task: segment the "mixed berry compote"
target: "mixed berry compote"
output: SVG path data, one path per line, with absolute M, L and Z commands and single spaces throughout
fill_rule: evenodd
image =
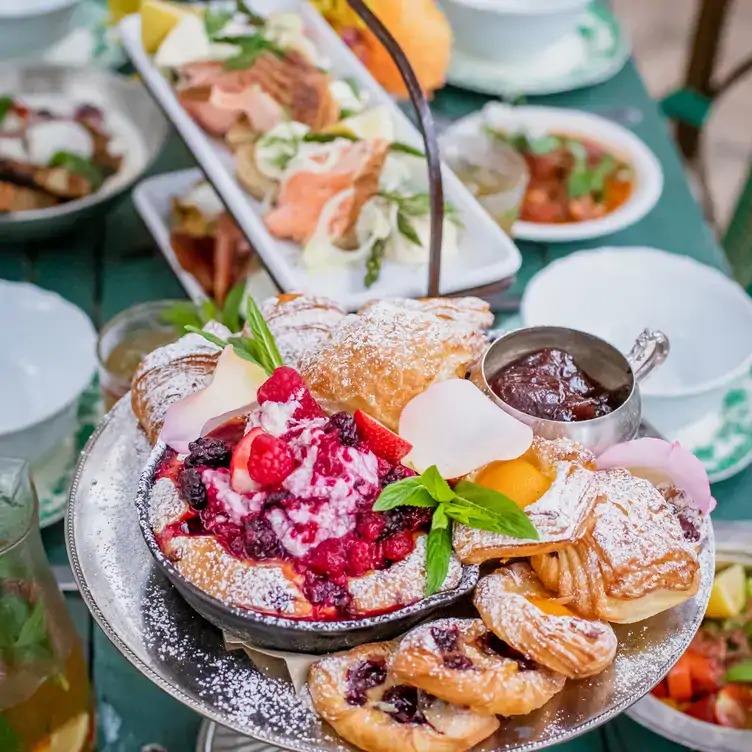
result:
M 348 581 L 404 560 L 413 552 L 417 536 L 429 529 L 432 509 L 401 507 L 381 514 L 371 509 L 385 485 L 416 474 L 393 458 L 401 454 L 388 444 L 403 441 L 386 429 L 376 442 L 380 457 L 372 450 L 373 436 L 366 436 L 352 415 L 344 412 L 326 415 L 295 370 L 285 367 L 278 369 L 258 390 L 258 404 L 246 419 L 236 419 L 190 444 L 190 454 L 181 457 L 169 449 L 157 471 L 157 477 L 171 477 L 188 509 L 181 519 L 161 531 L 160 540 L 174 536 L 213 536 L 230 555 L 250 563 L 286 562 L 303 578 L 302 591 L 313 607 L 311 620 L 352 619 L 374 614 L 354 613 Z

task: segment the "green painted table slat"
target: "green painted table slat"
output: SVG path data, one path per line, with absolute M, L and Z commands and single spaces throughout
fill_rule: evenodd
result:
M 136 216 L 129 199 L 98 224 L 86 228 L 80 237 L 65 238 L 31 248 L 3 246 L 0 236 L 0 278 L 30 281 L 61 293 L 83 307 L 99 326 L 119 311 L 142 300 L 184 296 L 177 282 Z M 530 277 L 551 260 L 581 248 L 605 245 L 655 245 L 726 269 L 725 259 L 692 200 L 677 153 L 655 103 L 649 98 L 631 62 L 610 82 L 579 91 L 531 100 L 540 104 L 582 108 L 602 113 L 627 106 L 641 112 L 642 120 L 633 130 L 648 143 L 662 163 L 667 184 L 657 208 L 637 225 L 613 236 L 589 242 L 558 245 L 519 243 L 524 263 L 512 292 L 521 292 Z M 143 745 L 156 742 L 171 752 L 191 752 L 200 718 L 160 690 L 130 666 L 86 615 L 80 601 L 71 599 L 71 609 L 85 639 L 89 640 L 93 676 L 99 701 L 99 752 L 139 752 Z M 558 748 L 565 752 L 625 752 L 648 747 L 658 752 L 673 752 L 680 748 L 640 728 L 624 717 Z M 717 516 L 728 519 L 752 516 L 747 496 L 752 480 L 752 469 L 713 488 L 719 502 Z M 450 88 L 438 94 L 433 106 L 443 115 L 458 117 L 483 106 L 487 98 Z M 174 135 L 150 173 L 183 168 L 194 163 Z M 66 559 L 62 524 L 45 531 L 45 543 L 52 562 L 61 564 Z

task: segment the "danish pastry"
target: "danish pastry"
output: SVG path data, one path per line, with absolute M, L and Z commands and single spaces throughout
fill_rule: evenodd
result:
M 386 301 L 379 301 L 359 315 L 342 323 L 328 343 L 302 360 L 301 373 L 314 395 L 325 408 L 332 412 L 343 410 L 352 413 L 359 409 L 378 419 L 390 429 L 397 430 L 400 413 L 407 402 L 436 382 L 451 378 L 464 378 L 468 366 L 473 358 L 473 350 L 462 330 L 430 313 L 399 308 Z
M 317 296 L 306 296 L 298 294 L 282 294 L 265 300 L 259 307 L 275 339 L 284 363 L 297 369 L 304 356 L 316 352 L 330 340 L 333 333 L 347 315 L 343 308 L 328 298 Z
M 582 678 L 599 673 L 612 663 L 616 653 L 617 639 L 613 630 L 608 624 L 579 617 L 557 601 L 552 593 L 548 592 L 527 563 L 519 562 L 483 578 L 476 589 L 474 603 L 487 627 L 503 640 L 524 655 L 549 668 L 570 678 Z
M 412 686 L 401 684 L 389 667 L 395 649 L 390 643 L 373 643 L 360 646 L 346 653 L 325 658 L 312 666 L 309 675 L 309 688 L 315 709 L 347 741 L 368 752 L 465 752 L 495 732 L 500 723 L 494 716 L 480 714 L 468 709 L 450 705 Z
M 509 716 L 526 714 L 544 705 L 564 687 L 565 677 L 527 658 L 494 636 L 480 619 L 443 619 L 417 627 L 399 643 L 391 668 L 397 678 L 449 702 L 467 705 L 470 709 L 482 713 Z
M 622 468 L 597 472 L 598 497 L 588 532 L 579 541 L 557 552 L 532 558 L 530 562 L 546 587 L 563 598 L 582 616 L 618 623 L 631 623 L 640 621 L 679 604 L 693 596 L 699 587 L 700 569 L 695 546 L 685 536 L 678 518 L 662 495 L 649 481 L 636 478 Z
M 211 381 L 221 349 L 197 334 L 188 334 L 172 344 L 159 348 L 145 356 L 135 372 L 131 386 L 131 396 L 133 411 L 152 445 L 156 444 L 169 406 L 192 393 L 207 386 Z M 222 338 L 230 335 L 229 330 L 215 322 L 210 322 L 205 329 Z
M 521 457 L 514 460 L 493 463 L 472 474 L 469 479 L 505 494 L 521 505 L 540 535 L 538 540 L 520 539 L 459 524 L 454 526 L 453 543 L 455 551 L 463 563 L 480 563 L 492 559 L 530 556 L 558 550 L 576 541 L 584 534 L 590 514 L 597 498 L 594 477 L 595 458 L 589 450 L 566 439 L 548 440 L 536 436 L 529 450 Z

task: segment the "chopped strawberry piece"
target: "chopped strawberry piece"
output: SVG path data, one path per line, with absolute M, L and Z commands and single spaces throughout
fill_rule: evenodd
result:
M 691 700 L 693 695 L 690 666 L 690 661 L 684 654 L 668 673 L 666 680 L 667 680 L 668 694 L 670 698 L 678 702 L 687 702 Z
M 390 430 L 376 419 L 357 409 L 354 415 L 355 422 L 360 435 L 374 454 L 394 464 L 398 463 L 413 449 L 411 444 Z
M 233 453 L 230 466 L 231 480 L 231 485 L 234 490 L 239 493 L 251 493 L 258 489 L 258 485 L 251 477 L 248 470 L 248 464 L 251 445 L 258 436 L 264 432 L 259 428 L 254 428 L 240 440 Z
M 266 382 L 258 389 L 257 396 L 259 404 L 269 402 L 286 403 L 293 399 L 299 401 L 299 407 L 295 410 L 293 417 L 299 420 L 310 418 L 321 417 L 325 414 L 311 394 L 299 373 L 290 367 L 281 367 L 276 369 Z
M 715 709 L 716 697 L 716 693 L 711 693 L 691 703 L 685 708 L 684 712 L 692 717 L 705 722 L 712 723 L 716 723 Z
M 262 432 L 253 441 L 250 447 L 250 452 L 247 467 L 251 478 L 261 485 L 267 487 L 279 485 L 292 472 L 295 463 L 293 455 L 287 444 L 280 439 L 267 433 Z

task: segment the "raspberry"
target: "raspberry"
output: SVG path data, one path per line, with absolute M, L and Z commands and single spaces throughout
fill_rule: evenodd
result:
M 288 402 L 292 399 L 298 400 L 299 405 L 292 416 L 296 419 L 313 418 L 323 416 L 323 411 L 310 393 L 303 379 L 297 371 L 288 367 L 282 367 L 275 369 L 272 375 L 258 390 L 257 398 L 260 405 L 268 401 L 282 403 Z
M 372 542 L 377 540 L 386 526 L 386 522 L 382 514 L 367 511 L 361 513 L 358 518 L 356 525 L 357 533 L 366 541 Z
M 403 532 L 395 535 L 383 542 L 383 551 L 385 558 L 394 561 L 400 561 L 407 557 L 413 550 L 415 545 L 414 540 L 411 534 L 407 532 Z
M 199 510 L 203 509 L 207 506 L 208 502 L 207 490 L 203 482 L 199 471 L 193 468 L 184 468 L 178 477 L 179 486 L 183 497 L 188 504 L 194 509 Z
M 333 578 L 338 577 L 343 575 L 347 566 L 347 557 L 339 539 L 328 539 L 317 546 L 310 556 L 310 568 L 316 572 Z
M 294 465 L 294 458 L 290 449 L 282 440 L 269 434 L 262 433 L 251 444 L 248 462 L 248 472 L 253 480 L 265 487 L 278 485 L 292 472 Z
M 347 573 L 349 576 L 358 577 L 362 576 L 372 568 L 372 562 L 373 558 L 372 553 L 373 549 L 365 540 L 356 540 L 351 543 L 348 552 L 348 562 Z

